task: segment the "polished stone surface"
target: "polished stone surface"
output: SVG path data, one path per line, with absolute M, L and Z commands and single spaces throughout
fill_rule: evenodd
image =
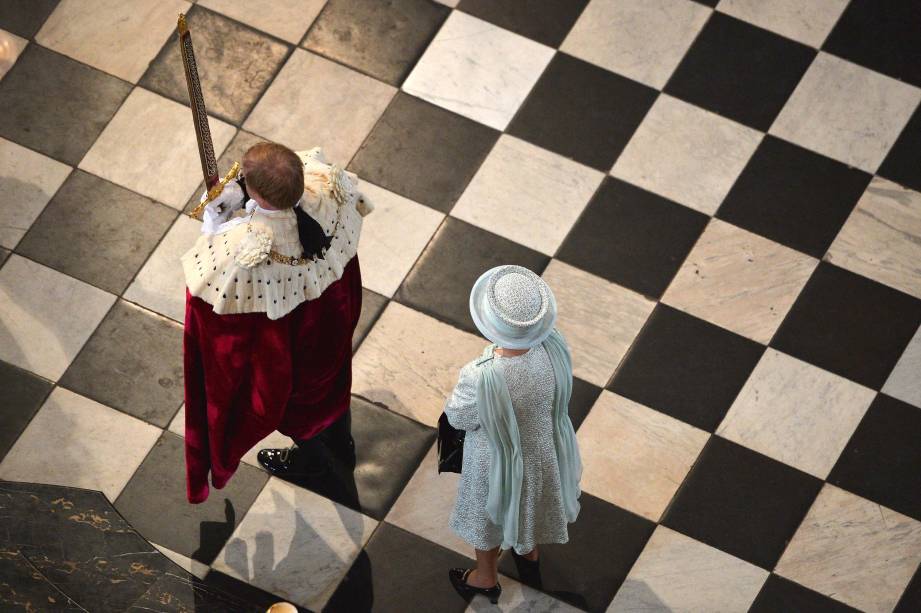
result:
M 405 91 L 499 130 L 506 127 L 552 57 L 553 49 L 463 13 L 455 11 L 448 18 L 402 86 Z
M 14 254 L 4 264 L 0 272 L 0 332 L 4 340 L 0 344 L 0 359 L 55 381 L 62 375 L 116 300 L 115 296 Z M 79 304 L 80 308 L 61 311 L 57 307 L 63 303 Z
M 776 573 L 864 611 L 873 612 L 891 611 L 921 560 L 921 522 L 917 521 L 831 485 L 825 486 L 794 536 L 777 566 Z
M 887 380 L 881 391 L 892 396 L 921 408 L 921 383 L 918 379 L 918 374 L 921 370 L 921 326 L 914 335 Z
M 921 299 L 921 193 L 900 186 L 879 177 L 873 179 L 829 250 L 827 260 L 837 265 L 868 277 Z
M 514 137 L 502 135 L 451 212 L 452 216 L 482 228 L 548 255 L 553 255 L 605 176 L 601 172 L 587 167 Z
M 667 95 L 660 95 L 610 172 L 616 177 L 707 214 L 714 213 L 755 150 L 762 137 L 761 133 Z M 666 164 L 662 163 L 663 158 L 670 161 Z
M 769 348 L 764 354 L 717 430 L 717 434 L 823 479 L 828 475 L 873 399 L 876 392 L 851 381 Z
M 819 49 L 847 5 L 847 0 L 812 0 L 808 2 L 801 2 L 797 0 L 774 0 L 770 2 L 755 0 L 722 0 L 717 6 L 717 10 Z
M 71 171 L 70 167 L 8 140 L 0 138 L 0 190 L 11 205 L 0 207 L 0 246 L 10 249 L 14 248 L 37 218 Z
M 765 344 L 769 342 L 819 262 L 810 257 L 727 223 L 713 219 L 689 254 L 662 299 L 665 303 L 756 341 Z
M 653 521 L 658 521 L 709 437 L 708 433 L 618 395 L 604 391 L 578 431 L 578 440 L 583 460 L 581 489 Z
M 190 113 L 187 107 L 141 88 L 136 88 L 127 99 L 78 166 L 84 170 L 180 210 L 184 207 L 193 190 L 201 179 L 201 168 L 194 130 L 190 126 Z M 209 122 L 216 155 L 220 154 L 229 143 L 235 131 L 234 127 L 212 117 Z M 135 145 L 140 142 L 144 143 L 143 148 Z
M 869 172 L 875 172 L 921 99 L 920 89 L 822 52 L 816 58 L 771 128 L 770 133 Z
M 41 407 L 52 388 L 51 382 L 4 362 L 0 362 L 0 462 L 31 421 L 35 414 Z
M 245 129 L 274 142 L 278 142 L 299 151 L 321 145 L 328 160 L 343 167 L 347 165 L 396 93 L 396 89 L 353 70 L 304 50 L 296 49 L 244 124 Z
M 198 0 L 198 4 L 211 10 L 296 45 L 301 41 L 310 26 L 325 4 L 327 0 L 248 0 L 244 2 L 237 0 Z
M 22 37 L 29 38 L 33 37 L 57 5 L 60 0 L 30 0 L 21 2 L 7 2 L 0 5 L 0 27 L 5 29 Z
M 158 429 L 139 420 L 63 388 L 56 387 L 0 464 L 0 478 L 25 481 L 39 474 L 46 483 L 100 490 L 112 501 L 117 497 L 154 444 L 160 433 Z
M 387 298 L 370 290 L 362 288 L 362 306 L 361 313 L 352 338 L 352 349 L 353 353 L 357 350 L 389 302 Z

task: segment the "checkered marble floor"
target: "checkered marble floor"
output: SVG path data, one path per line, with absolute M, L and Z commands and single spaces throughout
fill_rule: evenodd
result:
M 501 559 L 504 611 L 920 611 L 921 591 L 921 5 L 915 0 L 453 0 L 439 4 L 426 0 L 0 0 L 0 478 L 101 489 L 135 528 L 191 572 L 237 590 L 259 589 L 316 611 L 462 611 L 468 608 L 447 583 L 448 567 L 469 564 L 472 551 L 446 528 L 457 476 L 435 474 L 434 425 L 460 366 L 483 347 L 467 312 L 467 293 L 478 273 L 498 263 L 523 264 L 543 275 L 559 297 L 560 326 L 572 345 L 576 380 L 571 411 L 584 457 L 583 510 L 567 545 L 544 548 L 541 581 L 520 574 L 509 557 Z M 378 208 L 367 220 L 360 251 L 365 287 L 363 320 L 356 341 L 353 415 L 360 462 L 353 475 L 312 490 L 267 477 L 250 454 L 229 486 L 198 507 L 184 502 L 181 334 L 184 292 L 178 259 L 200 230 L 182 213 L 201 194 L 200 169 L 173 30 L 178 12 L 188 12 L 222 171 L 254 142 L 268 138 L 301 150 L 316 145 L 360 176 Z M 491 608 L 477 599 L 468 610 Z M 287 444 L 277 433 L 266 444 Z

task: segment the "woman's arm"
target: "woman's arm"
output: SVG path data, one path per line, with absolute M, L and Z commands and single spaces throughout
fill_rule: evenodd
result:
M 447 401 L 444 410 L 451 425 L 457 429 L 469 431 L 475 430 L 480 427 L 476 397 L 477 372 L 474 363 L 470 363 L 461 369 L 459 380 Z

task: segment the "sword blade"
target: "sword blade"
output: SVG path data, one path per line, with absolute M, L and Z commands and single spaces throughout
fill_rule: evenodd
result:
M 204 180 L 207 188 L 211 188 L 217 184 L 219 180 L 218 169 L 198 72 L 191 37 L 184 14 L 179 14 L 177 27 L 179 43 L 186 79 Z

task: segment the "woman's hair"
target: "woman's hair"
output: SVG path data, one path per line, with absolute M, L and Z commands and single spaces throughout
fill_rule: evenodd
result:
M 243 156 L 242 163 L 246 186 L 254 191 L 272 206 L 279 209 L 287 209 L 293 207 L 304 193 L 304 176 L 302 163 L 296 153 L 281 144 L 264 142 L 251 146 Z

